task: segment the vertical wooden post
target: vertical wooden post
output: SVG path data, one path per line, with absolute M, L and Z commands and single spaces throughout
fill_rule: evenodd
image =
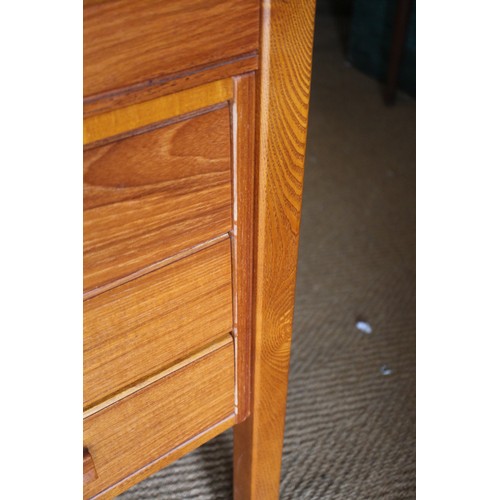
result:
M 260 66 L 257 81 L 256 165 L 257 169 L 254 272 L 253 366 L 252 393 L 249 418 L 235 427 L 234 462 L 234 499 L 273 500 L 278 498 L 283 440 L 294 302 L 300 219 L 311 71 L 315 0 L 262 0 L 261 19 Z

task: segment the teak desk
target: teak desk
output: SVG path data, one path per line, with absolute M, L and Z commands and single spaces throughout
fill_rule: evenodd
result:
M 234 425 L 234 498 L 264 500 L 278 498 L 292 325 L 308 110 L 315 0 L 84 0 L 84 389 L 83 456 L 84 498 L 111 498 Z

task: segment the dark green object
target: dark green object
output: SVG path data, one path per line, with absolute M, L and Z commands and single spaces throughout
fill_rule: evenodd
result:
M 348 50 L 348 59 L 354 67 L 382 82 L 386 81 L 389 57 L 392 38 L 395 13 L 398 0 L 354 0 Z M 407 31 L 404 53 L 400 68 L 398 87 L 405 92 L 414 97 L 416 96 L 416 6 L 414 1 Z

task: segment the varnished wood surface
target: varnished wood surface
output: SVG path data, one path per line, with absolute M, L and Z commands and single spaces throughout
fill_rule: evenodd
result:
M 83 484 L 87 484 L 97 479 L 97 472 L 96 472 L 93 460 L 88 450 L 84 448 L 83 451 Z
M 184 90 L 174 94 L 164 95 L 156 98 L 89 117 L 84 120 L 84 146 L 113 136 L 117 136 L 163 121 L 218 104 L 225 102 L 232 98 L 232 79 L 226 79 L 208 83 L 192 89 Z
M 233 228 L 231 232 L 233 249 L 234 331 L 237 356 L 237 417 L 240 422 L 249 415 L 251 390 L 250 382 L 252 337 L 253 236 L 254 198 L 254 153 L 255 131 L 255 75 L 252 73 L 234 78 L 234 102 L 232 108 L 233 157 L 233 202 L 235 206 L 233 210 Z
M 207 429 L 203 430 L 193 438 L 186 441 L 136 471 L 96 496 L 100 500 L 107 500 L 115 498 L 118 495 L 152 474 L 167 466 L 176 460 L 199 447 L 223 432 L 234 426 L 235 422 L 235 415 L 233 414 L 228 417 L 218 422 Z
M 84 289 L 87 291 L 124 277 L 156 262 L 229 231 L 231 227 L 231 172 L 230 119 L 228 107 L 220 109 L 152 131 L 85 151 L 84 156 Z
M 170 94 L 176 93 L 212 82 L 226 79 L 233 76 L 253 71 L 258 68 L 258 56 L 256 51 L 225 61 L 221 61 L 173 75 L 146 82 L 120 92 L 113 92 L 84 99 L 84 117 L 88 117 L 105 112 L 158 98 Z
M 87 408 L 189 356 L 232 329 L 232 294 L 230 241 L 228 239 L 142 277 L 90 299 L 84 302 L 84 407 Z
M 106 386 L 108 378 L 125 377 L 92 395 L 84 422 L 85 443 L 93 457 L 98 478 L 86 485 L 85 498 L 101 493 L 103 498 L 110 498 L 237 421 L 235 432 L 235 499 L 265 500 L 278 498 L 297 255 L 311 59 L 314 0 L 152 0 L 146 9 L 140 0 L 86 0 L 84 7 L 85 183 L 84 252 L 86 307 L 99 304 L 116 312 L 95 314 L 95 332 L 118 325 L 116 338 L 94 335 L 96 353 L 105 343 L 116 344 L 94 364 L 101 370 L 121 356 L 129 357 L 131 370 L 112 369 L 103 377 L 96 377 L 92 385 Z M 192 362 L 188 351 L 202 348 L 204 329 L 189 330 L 192 313 L 180 311 L 190 303 L 174 303 L 178 293 L 192 281 L 187 268 L 185 280 L 154 279 L 199 254 L 168 261 L 229 232 L 231 236 L 234 310 L 228 328 L 235 327 L 235 340 Z M 156 343 L 166 341 L 158 331 L 174 331 L 179 323 L 187 328 L 174 345 L 192 341 L 192 347 L 180 348 L 174 366 L 163 360 L 174 352 L 166 344 L 152 352 Z M 257 67 L 257 137 L 253 137 L 254 83 L 252 75 L 232 77 Z M 257 184 L 254 194 L 251 178 L 254 138 L 256 142 Z M 218 306 L 202 304 L 203 318 L 219 314 Z M 124 334 L 130 347 L 128 354 L 118 347 Z M 228 239 L 201 250 L 207 252 L 230 243 Z M 163 287 L 170 283 L 178 291 L 172 296 Z M 139 369 L 135 364 L 137 354 L 147 362 Z M 258 197 L 255 213 L 249 200 Z M 169 326 L 166 317 L 179 314 Z M 116 296 L 115 306 L 105 298 Z M 101 400 L 114 392 L 110 401 Z M 247 230 L 255 223 L 255 232 Z
M 84 445 L 92 455 L 98 478 L 84 487 L 84 498 L 90 498 L 150 463 L 158 459 L 181 444 L 233 414 L 234 410 L 234 381 L 233 346 L 232 342 L 196 362 L 185 367 L 84 420 Z
M 260 69 L 258 91 L 258 184 L 257 235 L 255 263 L 254 374 L 252 383 L 253 397 L 250 418 L 235 427 L 234 478 L 234 499 L 273 500 L 278 499 L 292 327 L 305 150 L 309 96 L 315 4 L 314 0 L 264 0 L 262 4 L 261 27 Z
M 110 406 L 140 390 L 186 366 L 197 361 L 201 358 L 227 344 L 232 341 L 226 334 L 190 355 L 171 365 L 166 368 L 156 372 L 152 375 L 142 379 L 133 385 L 128 387 L 97 404 L 83 411 L 83 418 L 86 418 Z
M 259 9 L 259 0 L 148 0 L 147 5 L 141 0 L 117 0 L 84 4 L 84 97 L 131 86 L 212 63 L 252 52 L 258 49 Z
M 191 255 L 204 249 L 230 238 L 228 233 L 223 234 L 215 237 L 181 251 L 173 255 L 142 268 L 137 271 L 99 287 L 89 290 L 83 294 L 83 301 L 87 300 L 113 288 L 120 286 L 133 280 L 150 273 Z

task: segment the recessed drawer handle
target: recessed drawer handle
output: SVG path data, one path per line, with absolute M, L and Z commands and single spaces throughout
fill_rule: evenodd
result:
M 83 451 L 83 481 L 84 485 L 89 483 L 93 481 L 98 477 L 92 457 L 88 449 L 84 448 Z

